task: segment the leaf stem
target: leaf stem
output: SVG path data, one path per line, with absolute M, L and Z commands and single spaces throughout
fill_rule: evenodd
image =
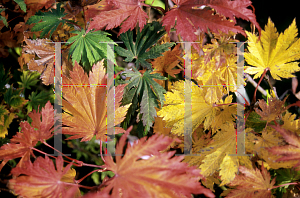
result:
M 97 169 L 95 170 L 94 170 L 89 173 L 80 179 L 79 180 L 75 180 L 76 183 L 79 183 L 83 180 L 90 175 L 95 172 L 102 172 L 105 170 Z
M 252 103 L 255 103 L 256 99 L 256 94 L 258 87 L 265 75 L 268 70 L 267 68 L 266 68 L 263 73 L 257 85 L 253 96 Z
M 297 185 L 300 183 L 298 182 L 294 182 L 292 183 L 288 183 L 276 186 L 271 187 L 273 188 L 268 188 L 268 190 L 274 189 L 277 188 L 284 186 L 291 185 Z

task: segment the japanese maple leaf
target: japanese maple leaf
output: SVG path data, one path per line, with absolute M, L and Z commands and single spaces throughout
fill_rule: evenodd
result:
M 163 53 L 163 56 L 156 58 L 152 63 L 154 70 L 155 73 L 163 73 L 161 74 L 167 73 L 173 77 L 175 78 L 175 74 L 177 74 L 182 70 L 180 69 L 173 69 L 180 61 L 178 57 L 178 56 L 180 57 L 182 52 L 180 48 L 180 47 L 179 43 L 172 51 L 167 51 Z
M 255 67 L 246 67 L 245 72 L 251 74 L 255 74 L 254 79 L 260 77 L 265 70 L 269 70 L 271 74 L 274 79 L 279 80 L 282 78 L 289 78 L 294 77 L 293 72 L 300 71 L 300 67 L 298 67 L 298 63 L 293 61 L 300 59 L 300 39 L 295 39 L 298 33 L 295 20 L 291 24 L 288 29 L 286 29 L 284 33 L 278 34 L 273 22 L 269 17 L 268 23 L 265 27 L 265 30 L 262 32 L 260 41 L 258 41 L 258 37 L 256 35 L 246 31 L 248 37 L 249 43 L 248 49 L 250 53 L 245 53 L 245 59 L 247 63 Z
M 185 88 L 184 81 L 176 81 L 171 88 L 172 91 L 166 93 L 165 96 L 166 100 L 161 110 L 157 112 L 157 115 L 164 118 L 162 119 L 166 121 L 166 127 L 172 127 L 171 132 L 178 135 L 183 135 L 184 131 L 185 113 Z M 219 100 L 218 103 L 222 104 L 222 108 L 216 106 L 216 104 L 205 101 L 205 92 L 200 88 L 193 83 L 191 89 L 192 102 L 192 109 L 191 113 L 192 119 L 192 132 L 204 121 L 204 128 L 208 129 L 212 126 L 214 119 L 220 115 L 222 111 L 226 108 L 230 108 L 230 105 L 223 105 L 223 101 Z M 233 119 L 228 115 L 234 114 L 232 110 L 226 112 L 224 119 L 217 118 L 221 121 L 230 121 Z M 232 98 L 226 101 L 231 103 Z M 220 125 L 224 123 L 219 123 Z M 216 127 L 213 125 L 214 129 Z
M 95 29 L 95 30 L 99 30 L 105 27 L 106 25 L 106 30 L 112 29 L 116 27 L 121 25 L 120 33 L 119 31 L 118 37 L 121 33 L 123 33 L 129 30 L 133 30 L 138 22 L 141 31 L 143 28 L 145 24 L 146 26 L 148 15 L 144 11 L 142 7 L 143 6 L 149 6 L 141 2 L 145 1 L 143 0 L 124 0 L 120 1 L 116 0 L 112 0 L 108 2 L 116 5 L 115 9 L 102 12 L 92 19 L 94 20 L 91 22 L 88 30 Z M 123 21 L 122 25 L 121 24 Z
M 190 197 L 192 193 L 195 194 L 204 194 L 209 197 L 215 197 L 209 189 L 206 189 L 198 182 L 201 176 L 198 170 L 194 167 L 189 167 L 187 163 L 181 162 L 184 156 L 178 156 L 171 158 L 174 155 L 175 151 L 162 153 L 160 152 L 168 147 L 174 140 L 166 136 L 154 134 L 146 142 L 146 137 L 143 138 L 134 143 L 132 147 L 128 142 L 126 152 L 122 159 L 120 155 L 116 155 L 116 164 L 111 156 L 105 156 L 106 163 L 103 167 L 115 173 L 115 176 L 105 182 L 102 186 L 106 186 L 103 190 L 104 192 L 108 192 L 112 190 L 112 197 L 121 197 L 125 198 L 138 197 L 167 197 L 171 198 L 180 197 Z M 122 154 L 122 153 L 127 135 L 123 135 L 116 148 L 116 154 Z M 141 160 L 141 156 L 149 156 L 148 160 Z
M 262 110 L 260 110 L 257 108 L 255 108 L 256 113 L 260 115 L 262 120 L 267 120 L 265 121 L 270 122 L 274 120 L 280 115 L 287 110 L 285 109 L 284 105 L 285 101 L 287 98 L 287 97 L 282 101 L 281 101 L 276 98 L 268 98 L 268 106 L 264 100 L 259 100 L 259 105 Z
M 53 132 L 57 127 L 51 128 L 54 124 L 55 119 L 54 118 L 54 111 L 53 107 L 49 101 L 48 102 L 43 109 L 42 107 L 42 112 L 37 114 L 35 110 L 28 114 L 32 121 L 31 125 L 26 121 L 20 123 L 21 131 L 16 134 L 10 141 L 10 143 L 3 145 L 0 149 L 0 160 L 9 160 L 17 158 L 22 157 L 17 166 L 18 167 L 24 167 L 24 162 L 30 160 L 30 154 L 34 155 L 32 149 L 37 143 L 39 141 L 43 142 L 45 139 L 49 139 L 53 136 Z M 42 116 L 42 122 L 41 119 L 41 114 Z
M 63 87 L 63 94 L 64 100 L 62 100 L 63 110 L 67 112 L 62 115 L 62 123 L 70 127 L 63 127 L 62 133 L 74 135 L 68 139 L 84 138 L 80 141 L 89 141 L 94 135 L 102 141 L 106 141 L 107 126 L 106 121 L 106 112 L 107 104 L 106 97 L 107 87 L 106 89 L 107 78 L 105 75 L 105 70 L 103 66 L 103 60 L 93 66 L 92 70 L 89 74 L 89 78 L 84 72 L 83 68 L 76 62 L 72 72 L 70 72 L 70 79 L 63 75 L 63 82 L 71 87 Z M 120 106 L 120 102 L 122 99 L 123 92 L 125 85 L 120 85 L 115 88 L 115 113 L 114 126 L 117 125 L 123 121 L 131 103 L 124 106 Z M 121 127 L 115 127 L 115 133 L 125 132 Z M 110 94 L 112 89 L 107 93 Z
M 180 35 L 184 41 L 195 41 L 198 39 L 195 33 L 199 28 L 201 31 L 208 32 L 207 27 L 213 32 L 224 31 L 222 32 L 228 33 L 228 31 L 245 34 L 242 28 L 238 26 L 235 26 L 236 22 L 235 17 L 250 21 L 260 30 L 260 25 L 256 22 L 256 18 L 254 14 L 250 9 L 247 9 L 247 7 L 252 5 L 250 0 L 237 0 L 233 1 L 229 0 L 210 0 L 212 1 L 204 0 L 173 0 L 176 6 L 166 14 L 163 18 L 162 22 L 168 32 L 170 32 L 171 28 L 174 27 L 176 20 L 176 33 Z M 199 46 L 193 45 L 198 51 L 199 51 Z M 232 22 L 228 21 L 225 17 L 228 17 Z M 217 14 L 211 9 L 213 9 L 219 14 Z
M 261 166 L 261 171 L 258 170 L 260 169 L 248 169 L 243 166 L 239 166 L 239 171 L 244 174 L 242 175 L 237 175 L 234 180 L 229 184 L 232 186 L 237 186 L 236 189 L 232 190 L 228 195 L 227 197 L 230 198 L 263 198 L 261 197 L 267 198 L 271 198 L 272 196 L 271 188 L 273 187 L 276 181 L 275 178 L 270 182 L 271 177 L 270 175 L 264 167 L 265 166 Z
M 275 161 L 285 161 L 298 160 L 298 163 L 294 166 L 296 167 L 300 165 L 300 139 L 299 135 L 295 133 L 288 130 L 282 128 L 278 126 L 270 126 L 272 127 L 278 131 L 289 145 L 280 146 L 270 147 L 272 148 L 267 148 L 268 151 L 274 154 L 281 155 L 281 157 Z
M 54 69 L 55 57 L 54 59 L 55 53 L 55 48 L 54 44 L 50 43 L 51 41 L 47 39 L 38 39 L 34 40 L 26 39 L 25 37 L 25 41 L 27 45 L 22 49 L 26 52 L 30 54 L 34 54 L 35 53 L 40 59 L 37 60 L 33 59 L 32 60 L 28 62 L 28 69 L 36 71 L 37 71 L 42 74 L 41 75 L 42 80 L 43 84 L 47 85 L 55 83 L 54 82 Z M 61 56 L 62 58 L 62 70 L 65 75 L 67 75 L 69 70 L 72 68 L 72 64 L 67 60 L 68 55 L 67 54 L 64 50 Z
M 10 172 L 14 175 L 18 176 L 17 178 L 9 180 L 9 188 L 13 190 L 15 194 L 17 194 L 25 198 L 37 197 L 54 198 L 58 198 L 65 197 L 67 192 L 72 186 L 76 185 L 74 180 L 76 173 L 75 169 L 70 169 L 72 162 L 65 167 L 63 167 L 63 159 L 60 155 L 56 160 L 56 169 L 51 159 L 47 156 L 44 158 L 38 157 L 33 164 L 29 161 L 25 162 L 25 168 L 16 167 Z M 77 186 L 78 192 L 75 197 L 80 197 L 80 192 Z

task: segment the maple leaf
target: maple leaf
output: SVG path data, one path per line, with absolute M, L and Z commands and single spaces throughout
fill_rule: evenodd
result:
M 239 166 L 239 171 L 244 174 L 242 175 L 237 175 L 234 180 L 229 184 L 232 186 L 237 186 L 237 188 L 233 190 L 229 193 L 227 197 L 230 198 L 243 198 L 247 197 L 256 198 L 270 198 L 272 197 L 272 193 L 270 189 L 273 187 L 276 181 L 275 178 L 271 181 L 270 182 L 271 178 L 270 173 L 268 173 L 264 166 L 261 166 L 261 171 L 258 170 L 260 169 L 248 169 L 243 166 Z
M 166 100 L 165 105 L 161 110 L 157 112 L 157 116 L 163 117 L 163 120 L 167 121 L 166 127 L 172 127 L 171 132 L 178 135 L 183 135 L 184 131 L 184 122 L 185 102 L 185 98 L 184 81 L 176 81 L 171 88 L 172 92 L 167 92 L 165 95 Z M 207 102 L 205 99 L 204 91 L 192 82 L 191 92 L 192 96 L 192 132 L 204 121 L 204 129 L 209 129 L 211 126 L 215 117 L 219 115 L 222 109 L 229 108 L 229 105 L 222 105 L 221 109 L 214 104 Z M 228 113 L 224 114 L 227 118 L 222 119 L 218 118 L 221 121 L 231 121 L 230 113 L 228 112 L 234 113 L 231 111 L 225 111 Z M 218 103 L 223 104 L 223 101 L 219 100 Z M 232 98 L 226 101 L 231 102 Z M 218 123 L 220 125 L 224 123 Z M 218 128 L 215 125 L 214 128 Z
M 67 41 L 72 44 L 69 51 L 69 58 L 71 55 L 73 64 L 74 64 L 76 60 L 79 64 L 81 61 L 84 67 L 87 71 L 90 71 L 91 66 L 93 65 L 104 58 L 110 57 L 108 58 L 113 61 L 116 65 L 116 61 L 112 59 L 114 53 L 110 46 L 107 50 L 107 43 L 99 43 L 102 42 L 107 42 L 115 45 L 112 40 L 108 37 L 107 38 L 108 33 L 101 31 L 94 31 L 96 32 L 91 31 L 87 32 L 83 29 L 82 28 L 80 32 L 78 30 L 70 32 L 77 35 L 72 37 Z
M 184 156 L 177 156 L 170 158 L 174 155 L 175 151 L 162 153 L 160 152 L 168 147 L 174 140 L 166 136 L 165 137 L 155 134 L 146 141 L 146 137 L 140 139 L 131 146 L 128 142 L 127 149 L 122 159 L 120 155 L 116 155 L 116 164 L 111 156 L 104 156 L 106 163 L 103 167 L 115 173 L 115 176 L 105 182 L 103 185 L 106 186 L 103 190 L 104 192 L 108 192 L 112 190 L 112 197 L 118 197 L 141 197 L 190 197 L 193 192 L 193 194 L 204 194 L 209 197 L 215 197 L 209 189 L 206 189 L 198 182 L 201 176 L 198 170 L 194 167 L 189 167 L 187 163 L 181 162 Z M 122 136 L 116 148 L 116 153 L 121 154 L 125 145 L 127 134 Z M 146 155 L 151 156 L 146 160 L 139 160 Z
M 299 162 L 294 166 L 296 167 L 300 165 L 300 139 L 299 135 L 288 130 L 282 128 L 278 126 L 270 126 L 272 127 L 282 135 L 282 136 L 289 145 L 280 146 L 276 146 L 269 148 L 267 148 L 268 151 L 274 154 L 281 155 L 281 157 L 275 161 L 287 161 L 296 160 Z
M 153 59 L 163 55 L 162 53 L 168 50 L 175 44 L 173 43 L 167 43 L 160 45 L 156 45 L 153 47 L 152 46 L 166 33 L 158 22 L 154 21 L 150 24 L 147 24 L 141 32 L 137 31 L 137 35 L 135 44 L 133 41 L 133 31 L 128 31 L 120 36 L 122 40 L 127 48 L 126 50 L 118 46 L 116 48 L 116 52 L 120 55 L 126 57 L 125 61 L 130 62 L 134 59 L 136 59 L 135 63 L 137 68 L 138 68 L 139 63 L 144 67 L 151 69 L 151 64 L 146 61 L 148 59 Z M 152 47 L 149 51 L 146 50 L 151 47 Z
M 70 169 L 72 162 L 65 167 L 63 167 L 63 158 L 60 156 L 57 157 L 56 162 L 56 169 L 53 163 L 47 156 L 44 158 L 38 157 L 33 164 L 29 161 L 25 162 L 25 167 L 23 168 L 17 167 L 12 169 L 11 173 L 19 176 L 15 179 L 9 180 L 9 188 L 13 190 L 15 194 L 21 195 L 22 197 L 27 198 L 33 197 L 58 198 L 63 197 L 72 186 L 76 185 L 74 180 L 76 173 L 75 169 Z M 77 188 L 78 194 L 74 197 L 80 197 L 80 192 L 78 186 Z M 20 176 L 18 175 L 23 174 Z
M 22 157 L 17 166 L 18 167 L 24 167 L 24 162 L 30 160 L 30 153 L 34 156 L 32 150 L 32 148 L 36 145 L 38 141 L 43 141 L 52 137 L 53 135 L 53 131 L 57 128 L 52 128 L 53 124 L 56 119 L 54 119 L 54 111 L 53 107 L 49 101 L 48 102 L 43 109 L 42 107 L 42 112 L 38 114 L 35 110 L 28 114 L 32 121 L 31 125 L 26 121 L 20 123 L 21 130 L 10 140 L 10 143 L 3 145 L 0 149 L 0 160 L 10 160 L 15 158 Z M 42 122 L 41 119 L 41 114 L 42 116 Z
M 95 30 L 99 30 L 105 27 L 106 27 L 105 31 L 106 30 L 112 29 L 116 27 L 121 25 L 121 27 L 120 32 L 119 30 L 118 36 L 122 33 L 123 33 L 129 30 L 133 30 L 138 22 L 140 30 L 142 30 L 145 25 L 146 25 L 148 16 L 144 10 L 143 11 L 142 6 L 146 6 L 148 7 L 150 6 L 143 3 L 141 3 L 145 0 L 124 0 L 120 1 L 116 0 L 109 1 L 109 3 L 112 3 L 116 5 L 111 7 L 109 7 L 113 9 L 101 12 L 93 18 L 93 21 L 91 21 L 90 25 L 88 30 L 95 29 Z M 122 26 L 121 24 L 123 22 Z
M 180 61 L 179 57 L 181 56 L 182 50 L 181 51 L 180 46 L 179 44 L 171 51 L 167 51 L 163 53 L 163 56 L 159 57 L 156 58 L 152 63 L 154 71 L 154 73 L 160 73 L 164 75 L 166 73 L 170 75 L 175 78 L 175 74 L 179 74 L 182 69 L 172 69 L 177 66 L 177 65 Z M 161 86 L 163 82 L 164 81 L 158 81 L 159 80 L 155 81 L 158 82 Z
M 284 105 L 285 101 L 287 98 L 287 97 L 282 101 L 281 101 L 276 98 L 268 98 L 268 106 L 264 100 L 259 100 L 259 105 L 262 110 L 262 111 L 257 108 L 255 108 L 256 113 L 260 115 L 262 120 L 264 120 L 268 123 L 274 120 L 280 115 L 287 110 L 285 109 Z
M 164 88 L 154 81 L 154 79 L 165 80 L 165 77 L 161 76 L 157 73 L 152 75 L 149 70 L 145 71 L 143 75 L 133 67 L 134 71 L 128 71 L 123 73 L 126 77 L 130 77 L 130 80 L 124 83 L 128 83 L 124 90 L 124 97 L 122 103 L 124 105 L 128 105 L 126 104 L 132 103 L 132 105 L 129 109 L 124 123 L 128 123 L 135 111 L 138 107 L 138 102 L 140 105 L 140 112 L 142 115 L 143 126 L 146 126 L 146 133 L 148 132 L 153 123 L 156 112 L 155 107 L 158 107 L 159 103 L 162 107 L 165 99 L 163 94 L 166 92 Z
M 55 83 L 54 82 L 54 66 L 55 58 L 54 60 L 55 52 L 55 47 L 50 42 L 50 40 L 46 39 L 40 39 L 32 40 L 25 38 L 25 41 L 27 45 L 22 49 L 26 52 L 30 54 L 37 54 L 37 57 L 42 58 L 37 60 L 33 59 L 28 62 L 28 69 L 30 70 L 37 71 L 41 73 L 41 77 L 43 84 L 47 85 Z M 63 50 L 62 57 L 62 68 L 63 74 L 68 75 L 68 72 L 72 67 L 67 58 L 67 52 Z
M 102 12 L 105 11 L 115 10 L 119 7 L 110 0 L 103 0 L 93 5 L 87 5 L 85 11 L 85 17 L 87 21 L 90 19 L 95 17 Z
M 81 141 L 89 141 L 96 134 L 96 139 L 100 139 L 102 141 L 106 141 L 106 131 L 107 127 L 106 120 L 106 95 L 107 89 L 105 86 L 107 82 L 103 65 L 104 59 L 93 66 L 89 74 L 89 77 L 85 74 L 83 70 L 76 61 L 72 72 L 70 72 L 70 79 L 63 75 L 63 80 L 66 84 L 73 85 L 70 87 L 63 87 L 63 94 L 64 100 L 62 100 L 63 110 L 67 112 L 62 115 L 62 123 L 70 127 L 63 127 L 62 133 L 73 135 L 69 139 L 83 138 Z M 115 88 L 115 116 L 114 125 L 117 125 L 122 122 L 131 103 L 124 106 L 120 106 L 120 101 L 122 100 L 123 90 L 125 85 L 120 85 Z M 115 127 L 117 133 L 124 132 L 124 130 L 118 127 Z
M 40 37 L 44 37 L 46 35 L 50 32 L 49 38 L 51 38 L 51 37 L 53 33 L 58 27 L 61 23 L 63 25 L 68 21 L 62 18 L 67 14 L 63 12 L 65 11 L 65 9 L 60 7 L 62 3 L 58 3 L 56 9 L 52 9 L 48 12 L 44 12 L 38 11 L 35 15 L 30 17 L 27 21 L 26 24 L 31 24 L 36 23 L 36 25 L 30 30 L 33 31 L 41 31 L 42 29 L 42 34 L 41 32 Z
M 236 22 L 236 17 L 246 20 L 251 21 L 260 31 L 260 27 L 256 20 L 254 13 L 249 9 L 246 8 L 251 5 L 251 1 L 247 0 L 237 0 L 233 1 L 227 0 L 216 0 L 212 1 L 202 0 L 174 0 L 175 5 L 172 10 L 168 11 L 163 18 L 162 22 L 168 32 L 170 32 L 171 28 L 174 27 L 176 20 L 176 34 L 181 36 L 184 41 L 196 41 L 197 39 L 195 32 L 199 29 L 204 32 L 208 32 L 208 27 L 211 32 L 215 32 L 217 33 L 220 31 L 227 33 L 231 31 L 235 33 L 240 33 L 245 34 L 242 28 L 238 26 L 235 26 Z M 199 53 L 199 46 L 193 44 L 195 48 Z M 227 16 L 232 22 L 225 20 Z M 219 14 L 217 14 L 211 9 L 213 9 Z
M 245 69 L 245 72 L 251 74 L 255 74 L 254 79 L 260 77 L 265 70 L 269 70 L 272 76 L 276 80 L 281 80 L 281 78 L 290 78 L 295 76 L 290 73 L 300 71 L 300 67 L 298 67 L 298 63 L 293 61 L 300 59 L 300 39 L 295 39 L 298 33 L 295 20 L 291 24 L 288 29 L 286 29 L 284 33 L 278 34 L 273 22 L 269 17 L 268 22 L 269 23 L 265 26 L 265 30 L 262 32 L 260 41 L 258 41 L 258 37 L 256 35 L 246 31 L 248 37 L 249 43 L 248 47 L 249 53 L 245 53 L 245 59 L 247 63 L 255 67 L 251 67 L 247 66 Z

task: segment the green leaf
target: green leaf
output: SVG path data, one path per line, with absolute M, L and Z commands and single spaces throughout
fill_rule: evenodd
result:
M 92 173 L 91 177 L 95 184 L 98 185 L 102 182 L 100 182 L 100 177 L 98 172 L 93 172 L 95 173 Z
M 21 86 L 20 87 L 27 89 L 31 89 L 31 87 L 35 86 L 39 81 L 38 77 L 39 79 L 40 74 L 37 72 L 32 72 L 27 70 L 27 71 L 24 70 L 22 75 L 20 76 L 21 82 L 19 82 L 17 83 Z
M 13 87 L 10 87 L 6 92 L 4 95 L 4 101 L 11 106 L 15 108 L 17 108 L 23 104 L 25 100 L 20 96 L 21 90 L 21 89 L 13 91 Z
M 4 21 L 3 22 L 6 27 L 8 27 L 8 24 L 6 18 L 4 16 L 0 15 L 0 21 Z M 6 8 L 0 8 L 0 13 L 2 13 L 5 9 Z
M 126 57 L 125 61 L 130 62 L 134 59 L 136 59 L 135 63 L 137 67 L 140 63 L 144 67 L 151 69 L 151 64 L 146 61 L 148 59 L 153 59 L 163 55 L 162 53 L 169 50 L 169 47 L 173 47 L 174 43 L 167 43 L 160 45 L 155 45 L 160 38 L 166 33 L 160 23 L 155 21 L 150 24 L 147 24 L 143 29 L 141 33 L 138 27 L 136 42 L 133 41 L 133 31 L 128 31 L 120 35 L 121 40 L 123 41 L 127 49 L 122 48 L 117 46 L 115 51 L 121 56 Z M 150 47 L 151 49 L 147 51 Z
M 65 11 L 65 9 L 60 7 L 62 3 L 58 3 L 56 9 L 52 9 L 48 12 L 44 12 L 38 11 L 35 15 L 30 17 L 26 23 L 27 24 L 31 24 L 36 23 L 36 25 L 30 30 L 33 31 L 39 31 L 43 30 L 41 34 L 40 35 L 41 38 L 48 34 L 50 31 L 50 35 L 49 37 L 50 39 L 53 33 L 57 28 L 60 24 L 64 24 L 68 21 L 62 18 L 67 14 L 63 12 Z
M 26 14 L 26 5 L 24 1 L 25 0 L 14 0 L 20 7 L 22 11 L 24 11 Z
M 69 57 L 72 56 L 73 65 L 74 64 L 76 60 L 79 64 L 81 62 L 84 68 L 88 71 L 90 71 L 92 66 L 99 61 L 105 58 L 110 60 L 117 64 L 115 60 L 114 58 L 113 60 L 114 55 L 113 51 L 110 46 L 107 53 L 107 43 L 99 43 L 102 42 L 113 42 L 113 40 L 106 36 L 111 35 L 102 31 L 96 31 L 94 32 L 90 31 L 86 33 L 85 30 L 81 29 L 81 31 L 72 31 L 71 33 L 77 34 L 77 36 L 71 37 L 68 41 L 68 42 L 73 43 L 70 48 L 69 53 Z M 116 45 L 116 43 L 112 44 Z
M 37 94 L 37 92 L 32 92 L 30 96 L 29 94 L 29 101 L 27 103 L 27 108 L 28 112 L 31 112 L 34 108 L 37 112 L 38 110 L 38 106 L 40 106 L 39 108 L 40 112 L 43 106 L 44 107 L 46 103 L 50 100 L 52 94 L 45 91 L 41 91 L 41 92 Z
M 122 104 L 123 105 L 127 104 L 132 102 L 132 104 L 128 110 L 128 112 L 124 121 L 124 125 L 125 129 L 130 121 L 131 117 L 135 112 L 138 108 L 138 104 L 140 104 L 140 112 L 142 115 L 143 126 L 145 126 L 145 130 L 144 135 L 149 131 L 153 124 L 154 118 L 156 115 L 156 111 L 154 107 L 158 107 L 159 101 L 162 107 L 165 100 L 164 93 L 166 93 L 165 89 L 153 80 L 154 79 L 166 80 L 167 78 L 159 75 L 158 73 L 154 74 L 150 74 L 150 70 L 146 71 L 143 75 L 138 71 L 134 67 L 134 71 L 127 71 L 126 73 L 122 73 L 127 77 L 130 77 L 129 83 L 127 85 L 124 89 Z

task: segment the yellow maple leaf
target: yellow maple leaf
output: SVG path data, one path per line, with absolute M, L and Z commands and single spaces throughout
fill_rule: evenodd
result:
M 293 72 L 300 71 L 300 67 L 298 67 L 298 63 L 293 61 L 300 59 L 300 39 L 296 38 L 298 30 L 297 29 L 295 19 L 292 23 L 284 32 L 279 35 L 273 23 L 269 17 L 268 23 L 265 27 L 265 31 L 261 30 L 261 38 L 258 42 L 258 36 L 246 31 L 247 37 L 248 35 L 249 44 L 248 48 L 249 52 L 244 54 L 246 62 L 251 65 L 255 67 L 245 67 L 245 72 L 251 74 L 255 74 L 254 79 L 260 77 L 265 70 L 270 70 L 272 77 L 276 80 L 281 80 L 281 78 L 289 78 L 294 77 Z
M 92 70 L 89 74 L 89 78 L 84 72 L 83 68 L 76 63 L 73 69 L 70 73 L 70 79 L 63 75 L 63 82 L 70 85 L 70 87 L 63 87 L 63 94 L 64 100 L 62 100 L 63 109 L 66 113 L 62 114 L 62 123 L 70 127 L 63 127 L 62 132 L 66 134 L 74 135 L 68 139 L 84 138 L 80 141 L 88 141 L 95 136 L 102 141 L 106 141 L 107 125 L 111 118 L 107 118 L 107 103 L 112 101 L 107 101 L 107 89 L 105 85 L 107 81 L 105 74 L 105 70 L 103 66 L 103 60 L 93 66 Z M 120 107 L 120 102 L 122 99 L 123 91 L 126 84 L 115 87 L 115 113 L 114 126 L 121 123 L 124 119 L 130 104 Z M 125 132 L 125 130 L 119 127 L 115 127 L 115 133 Z
M 185 96 L 184 81 L 176 81 L 172 86 L 172 92 L 168 92 L 164 95 L 166 100 L 161 110 L 157 112 L 157 115 L 164 118 L 162 119 L 166 121 L 166 127 L 172 127 L 171 132 L 178 135 L 183 135 L 184 131 L 185 101 Z M 219 115 L 223 108 L 230 105 L 222 105 L 222 108 L 216 105 L 219 104 L 223 104 L 223 101 L 218 101 L 218 104 L 210 103 L 205 100 L 205 93 L 202 89 L 197 86 L 192 82 L 191 92 L 192 98 L 192 127 L 192 131 L 195 131 L 202 122 L 204 122 L 204 129 L 209 129 L 215 117 Z M 232 102 L 229 99 L 228 102 Z M 223 123 L 219 123 L 220 125 Z
M 214 151 L 210 154 L 206 155 L 203 161 L 203 164 L 200 165 L 201 173 L 203 175 L 206 177 L 212 174 L 216 171 L 220 169 L 220 173 L 222 182 L 221 185 L 227 184 L 232 181 L 235 177 L 235 175 L 238 171 L 238 165 L 239 165 L 237 156 L 228 156 L 231 154 L 235 154 L 236 150 L 236 133 L 232 123 L 223 128 L 222 132 L 216 134 L 214 138 L 214 142 L 207 146 Z

